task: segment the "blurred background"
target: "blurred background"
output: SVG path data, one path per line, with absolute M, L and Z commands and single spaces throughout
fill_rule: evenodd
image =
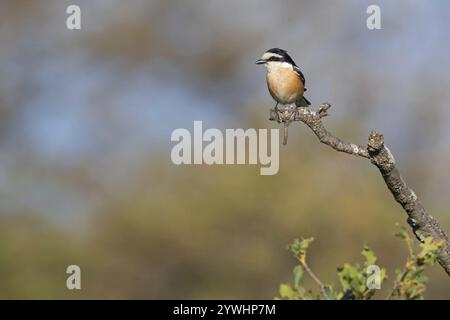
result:
M 365 144 L 371 129 L 383 132 L 403 174 L 433 216 L 450 232 L 450 110 L 450 41 L 450 1 L 363 1 L 359 0 L 325 1 L 172 1 L 154 0 L 0 1 L 0 298 L 81 298 L 270 299 L 277 295 L 280 282 L 290 282 L 295 261 L 285 247 L 296 237 L 315 237 L 309 255 L 310 265 L 323 282 L 337 282 L 336 268 L 346 262 L 358 262 L 364 242 L 376 251 L 380 265 L 387 268 L 389 278 L 377 298 L 384 298 L 395 277 L 394 268 L 403 266 L 408 252 L 403 242 L 394 238 L 395 223 L 406 224 L 404 211 L 393 201 L 377 170 L 365 160 L 338 153 L 320 144 L 310 130 L 299 124 L 291 125 L 288 145 L 280 148 L 280 170 L 276 176 L 259 176 L 259 166 L 175 166 L 170 159 L 172 131 L 177 128 L 192 129 L 194 120 L 202 120 L 205 128 L 278 128 L 278 124 L 267 120 L 273 102 L 265 86 L 264 69 L 253 62 L 272 46 L 287 49 L 307 77 L 308 97 L 316 106 L 323 101 L 332 102 L 331 116 L 324 120 L 334 134 L 355 143 Z M 438 265 L 427 271 L 430 281 L 426 298 L 450 299 L 450 279 Z M 81 6 L 82 30 L 73 32 L 66 28 L 66 7 L 72 3 Z M 78 264 L 82 271 L 82 290 L 69 291 L 66 287 L 66 266 Z M 382 29 L 373 31 L 366 29 L 367 6 L 376 3 L 381 7 Z

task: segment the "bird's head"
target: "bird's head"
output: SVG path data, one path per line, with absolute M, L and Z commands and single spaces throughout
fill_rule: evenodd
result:
M 271 66 L 269 65 L 274 64 L 287 63 L 296 66 L 295 62 L 293 60 L 289 55 L 286 50 L 281 49 L 277 48 L 273 48 L 268 50 L 263 54 L 261 58 L 256 61 L 256 64 L 263 64 L 267 66 Z

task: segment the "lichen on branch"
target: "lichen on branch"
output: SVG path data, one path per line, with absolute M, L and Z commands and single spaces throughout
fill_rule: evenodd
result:
M 422 244 L 429 236 L 435 241 L 442 241 L 443 245 L 438 257 L 438 262 L 450 277 L 450 245 L 448 237 L 436 219 L 429 214 L 427 212 L 415 193 L 406 183 L 397 168 L 396 162 L 394 157 L 390 150 L 385 146 L 383 134 L 373 131 L 369 135 L 368 141 L 366 146 L 346 142 L 335 136 L 326 129 L 322 119 L 329 115 L 329 110 L 332 104 L 324 103 L 319 106 L 317 111 L 307 108 L 298 108 L 290 106 L 286 106 L 285 108 L 271 109 L 269 120 L 283 123 L 285 127 L 285 133 L 284 142 L 287 142 L 287 128 L 292 122 L 299 121 L 307 125 L 317 137 L 321 143 L 327 145 L 337 151 L 368 159 L 378 168 L 383 178 L 386 185 L 391 192 L 394 198 L 402 207 L 408 216 L 407 221 L 416 237 Z

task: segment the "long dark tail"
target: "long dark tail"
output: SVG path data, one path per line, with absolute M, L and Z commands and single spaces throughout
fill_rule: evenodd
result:
M 288 140 L 288 129 L 289 123 L 284 122 L 283 138 L 283 145 L 286 145 Z

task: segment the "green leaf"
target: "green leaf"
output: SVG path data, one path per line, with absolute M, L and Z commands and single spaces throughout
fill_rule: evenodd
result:
M 405 240 L 409 238 L 409 234 L 407 228 L 404 226 L 400 226 L 397 224 L 398 229 L 399 229 L 397 233 L 394 235 L 401 239 Z
M 324 285 L 324 287 L 325 297 L 322 298 L 333 299 L 337 299 L 337 295 L 333 286 L 331 285 Z
M 293 242 L 289 247 L 289 248 L 298 259 L 302 260 L 306 259 L 306 256 L 307 248 L 308 250 L 310 243 L 315 239 L 311 238 L 306 238 L 308 239 L 301 239 L 303 240 L 295 239 Z
M 302 266 L 299 265 L 294 268 L 294 280 L 295 288 L 298 289 L 300 288 L 302 283 L 303 279 L 304 270 L 303 270 Z
M 292 299 L 294 298 L 295 294 L 294 290 L 292 289 L 290 285 L 286 284 L 281 284 L 280 286 L 280 290 L 279 290 L 281 298 Z
M 370 265 L 374 265 L 377 259 L 377 258 L 374 252 L 366 245 L 365 245 L 362 252 L 360 253 L 365 257 L 366 261 L 366 266 Z
M 368 266 L 376 264 L 377 258 L 374 252 L 365 244 L 361 253 L 365 260 L 363 264 L 354 264 L 346 263 L 341 267 L 337 268 L 337 272 L 340 284 L 341 290 L 332 285 L 324 284 L 323 291 L 313 290 L 303 287 L 303 279 L 305 275 L 306 260 L 306 254 L 310 244 L 314 240 L 311 238 L 299 240 L 297 239 L 288 247 L 302 263 L 293 269 L 294 277 L 294 287 L 284 284 L 280 285 L 280 294 L 282 298 L 293 299 L 371 299 L 377 291 L 374 289 L 369 289 L 367 285 L 368 278 L 374 274 L 368 271 Z M 408 234 L 408 230 L 404 227 L 400 227 L 397 236 L 407 241 L 409 255 L 407 260 L 403 269 L 395 269 L 396 274 L 394 287 L 389 299 L 424 299 L 424 294 L 428 280 L 423 273 L 427 267 L 435 263 L 444 244 L 442 241 L 435 241 L 430 237 L 425 238 L 420 245 L 421 251 L 416 255 L 413 244 L 413 238 Z M 380 275 L 382 283 L 387 278 L 386 269 L 380 268 Z

